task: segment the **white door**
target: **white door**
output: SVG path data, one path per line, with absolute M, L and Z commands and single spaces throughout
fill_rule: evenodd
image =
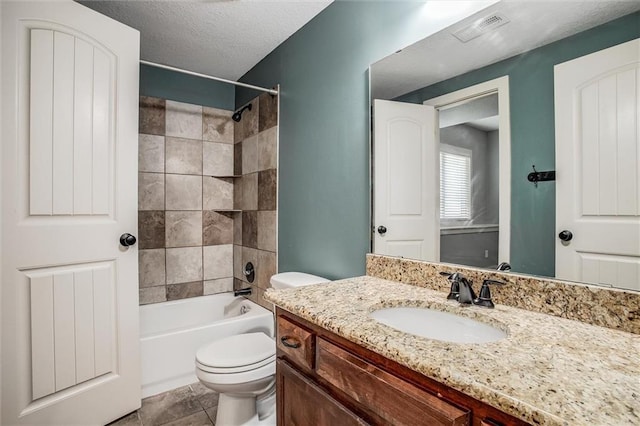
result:
M 59 2 L 2 2 L 2 245 L 2 415 L 1 424 L 90 425 L 107 423 L 140 407 L 137 247 L 123 248 L 119 243 L 120 234 L 137 232 L 137 148 L 139 32 L 70 1 Z
M 556 240 L 556 274 L 557 278 L 609 285 L 640 291 L 640 43 L 638 39 L 555 66 L 556 167 L 557 173 L 556 232 L 569 231 L 573 237 L 568 241 Z
M 434 108 L 430 106 L 380 100 L 374 100 L 374 223 L 374 253 L 432 261 L 439 261 L 439 228 L 438 155 L 436 116 Z

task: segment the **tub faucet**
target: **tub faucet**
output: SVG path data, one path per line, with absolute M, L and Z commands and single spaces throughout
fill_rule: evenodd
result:
M 252 293 L 252 289 L 251 287 L 247 287 L 242 289 L 234 290 L 234 295 L 235 297 L 240 296 L 247 296 L 251 294 Z

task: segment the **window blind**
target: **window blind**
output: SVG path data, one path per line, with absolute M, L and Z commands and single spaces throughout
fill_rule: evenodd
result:
M 470 196 L 471 184 L 470 180 L 471 170 L 471 151 L 455 147 L 450 147 L 451 149 L 446 149 L 444 144 L 440 154 L 440 218 L 452 220 L 469 220 L 471 216 Z

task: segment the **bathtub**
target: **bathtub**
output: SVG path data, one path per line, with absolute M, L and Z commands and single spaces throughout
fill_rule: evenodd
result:
M 217 339 L 242 333 L 261 331 L 273 337 L 274 331 L 274 323 L 273 314 L 268 310 L 242 297 L 234 297 L 231 292 L 213 295 L 140 306 L 140 329 L 142 398 L 150 396 L 198 381 L 195 372 L 195 354 L 200 347 Z

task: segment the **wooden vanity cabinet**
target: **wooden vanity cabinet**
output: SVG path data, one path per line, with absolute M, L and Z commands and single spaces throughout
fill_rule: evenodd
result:
M 435 381 L 306 321 L 278 307 L 276 311 L 277 367 L 277 405 L 279 426 L 317 426 L 378 425 L 437 426 L 441 425 L 460 426 L 464 425 L 489 426 L 526 425 L 526 423 L 462 393 Z

